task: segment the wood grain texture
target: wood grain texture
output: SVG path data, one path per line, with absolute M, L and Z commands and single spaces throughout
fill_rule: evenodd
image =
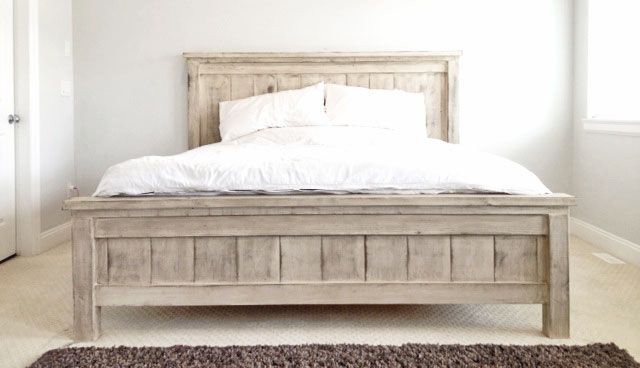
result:
M 74 218 L 72 224 L 72 263 L 73 271 L 72 275 L 73 285 L 73 304 L 74 314 L 73 318 L 74 338 L 77 341 L 87 341 L 96 339 L 100 332 L 100 308 L 96 303 L 96 297 L 94 293 L 94 286 L 97 282 L 97 277 L 95 269 L 93 229 L 93 220 L 90 218 Z
M 451 236 L 408 236 L 408 279 L 411 281 L 451 281 Z
M 452 281 L 494 281 L 494 240 L 493 236 L 451 236 L 451 277 Z
M 174 238 L 151 238 L 151 280 L 152 284 L 161 284 L 194 282 L 194 238 L 190 237 L 178 237 Z
M 365 243 L 364 236 L 322 236 L 322 277 L 324 281 L 365 281 Z
M 511 281 L 534 282 L 538 280 L 537 237 L 531 236 L 495 236 L 495 281 Z
M 267 216 L 257 215 L 253 216 L 172 217 L 136 218 L 100 218 L 96 220 L 95 233 L 96 238 L 125 236 L 129 237 L 174 237 L 186 233 L 192 236 L 204 236 L 315 235 L 331 234 L 340 235 L 440 235 L 456 233 L 462 234 L 538 235 L 547 234 L 548 224 L 544 216 L 528 215 L 515 216 L 501 215 L 486 215 L 482 216 L 468 215 L 336 215 L 289 215 Z
M 254 237 L 238 237 L 237 241 L 238 263 L 238 281 L 251 283 L 278 282 L 280 277 L 280 268 L 279 237 L 275 236 L 256 236 Z
M 320 236 L 284 236 L 280 238 L 281 254 L 281 281 L 286 282 L 297 281 L 295 282 L 310 281 L 315 281 L 320 282 L 322 279 L 322 241 Z
M 150 238 L 123 238 L 119 239 L 108 239 L 108 246 L 109 284 L 125 284 L 129 285 L 150 284 L 151 278 L 151 243 Z
M 202 283 L 228 283 L 237 281 L 237 260 L 236 237 L 200 237 L 195 239 L 195 282 Z
M 457 108 L 458 60 L 460 52 L 428 52 L 416 53 L 397 52 L 393 53 L 306 53 L 186 54 L 189 80 L 188 86 L 189 122 L 189 149 L 220 140 L 219 127 L 218 102 L 266 93 L 304 87 L 320 82 L 384 89 L 397 89 L 424 93 L 427 115 L 427 131 L 430 137 L 457 142 Z
M 407 281 L 407 263 L 408 249 L 406 236 L 368 236 L 365 238 L 366 244 L 366 280 L 374 282 L 377 281 Z
M 551 214 L 549 217 L 549 258 L 548 271 L 549 299 L 548 303 L 543 304 L 543 331 L 548 337 L 555 338 L 570 338 L 570 311 L 569 288 L 569 268 L 568 245 L 568 215 Z

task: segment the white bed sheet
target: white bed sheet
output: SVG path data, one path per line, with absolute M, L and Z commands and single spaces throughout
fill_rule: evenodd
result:
M 207 145 L 174 156 L 150 156 L 129 160 L 108 168 L 93 196 L 137 195 L 246 194 L 282 194 L 306 192 L 339 193 L 402 193 L 407 194 L 474 193 L 543 194 L 551 193 L 534 174 L 522 166 L 505 158 L 437 140 L 403 136 L 386 129 L 345 127 L 298 127 L 294 128 L 273 128 L 253 133 L 232 141 Z

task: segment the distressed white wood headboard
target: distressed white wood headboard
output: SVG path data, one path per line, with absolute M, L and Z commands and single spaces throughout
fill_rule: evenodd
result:
M 260 94 L 304 87 L 322 81 L 329 83 L 385 89 L 396 89 L 424 93 L 427 115 L 426 125 L 429 137 L 457 143 L 458 139 L 458 62 L 461 52 L 379 52 L 373 53 L 184 53 L 188 67 L 188 141 L 190 149 L 203 145 L 220 141 L 218 102 L 242 98 Z

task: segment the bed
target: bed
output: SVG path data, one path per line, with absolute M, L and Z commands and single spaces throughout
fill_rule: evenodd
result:
M 73 267 L 74 335 L 77 341 L 96 339 L 100 333 L 100 307 L 131 306 L 315 304 L 366 304 L 511 303 L 542 304 L 542 332 L 552 338 L 569 338 L 568 214 L 575 198 L 562 193 L 509 195 L 486 193 L 448 194 L 364 193 L 354 194 L 309 193 L 262 195 L 251 193 L 239 195 L 196 195 L 105 197 L 77 197 L 64 202 L 73 219 Z M 190 150 L 220 141 L 219 102 L 308 86 L 318 82 L 423 93 L 426 112 L 426 130 L 429 137 L 456 144 L 458 140 L 458 52 L 398 52 L 392 53 L 344 53 L 290 54 L 258 53 L 224 54 L 187 53 L 188 83 L 188 143 Z

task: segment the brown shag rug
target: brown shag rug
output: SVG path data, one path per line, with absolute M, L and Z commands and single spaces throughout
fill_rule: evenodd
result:
M 305 345 L 213 347 L 207 346 L 176 346 L 163 348 L 159 347 L 67 348 L 48 351 L 31 368 L 80 367 L 170 367 L 393 367 L 611 367 L 640 368 L 629 354 L 614 344 L 595 344 L 583 346 L 561 346 L 545 345 L 523 346 L 487 345 L 442 345 L 408 344 L 400 346 L 344 345 Z

